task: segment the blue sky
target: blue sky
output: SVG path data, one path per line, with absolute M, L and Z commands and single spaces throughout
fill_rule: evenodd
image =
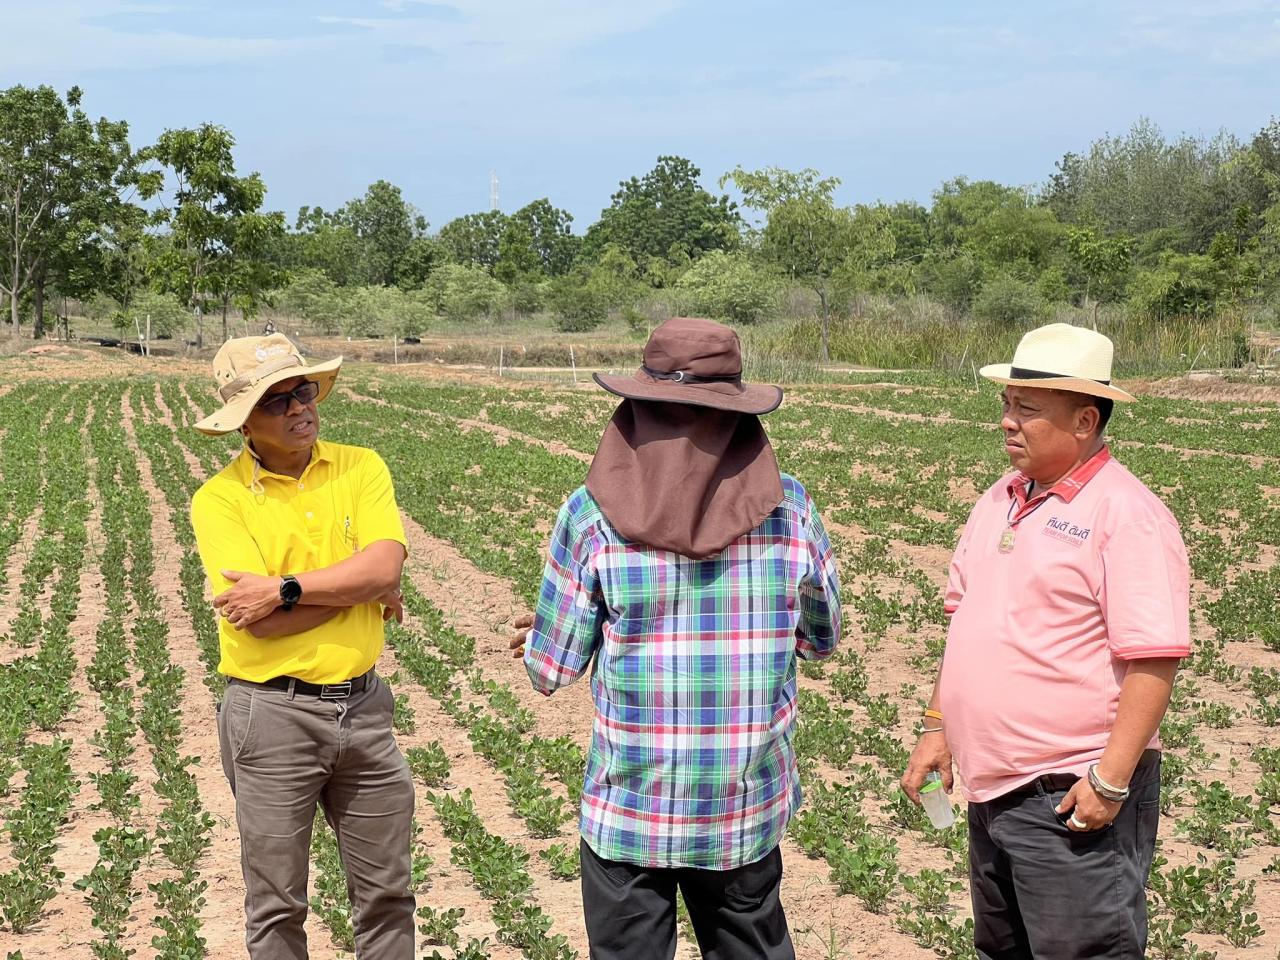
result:
M 595 219 L 620 180 L 649 170 L 659 154 L 678 153 L 700 165 L 707 185 L 736 165 L 810 167 L 841 178 L 843 202 L 927 198 L 942 180 L 960 174 L 1018 184 L 1042 183 L 1062 154 L 1149 115 L 1168 133 L 1213 134 L 1223 129 L 1247 138 L 1280 109 L 1280 0 L 1188 0 L 1030 3 L 924 0 L 908 3 L 647 0 L 226 0 L 176 3 L 93 0 L 0 0 L 0 20 L 8 36 L 0 56 L 0 84 L 81 85 L 89 112 L 129 120 L 135 144 L 147 143 L 164 129 L 215 121 L 234 132 L 239 169 L 263 173 L 270 207 L 293 215 L 302 203 L 336 207 L 379 178 L 391 179 L 437 228 L 453 216 L 488 208 L 489 169 L 499 172 L 503 210 L 545 195 L 574 214 L 580 230 Z

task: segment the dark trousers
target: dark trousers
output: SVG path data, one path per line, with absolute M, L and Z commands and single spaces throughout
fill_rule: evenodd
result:
M 414 793 L 410 772 L 392 734 L 393 694 L 373 673 L 371 683 L 348 699 L 327 700 L 232 679 L 227 687 L 218 718 L 223 768 L 234 794 L 246 891 L 246 947 L 252 960 L 304 960 L 308 955 L 304 921 L 307 914 L 308 854 L 317 804 L 335 832 L 352 904 L 356 956 L 363 960 L 412 960 L 414 953 L 414 897 L 411 889 L 410 846 Z
M 779 847 L 757 862 L 726 871 L 688 868 L 649 868 L 601 859 L 584 840 L 581 844 L 581 869 L 583 904 L 592 960 L 671 960 L 676 949 L 676 893 L 678 888 L 684 898 L 702 954 L 706 960 L 792 960 L 795 956 L 779 895 L 783 863 Z
M 1146 752 L 1131 781 L 1131 793 L 1112 825 L 1099 831 L 1072 832 L 1055 812 L 1068 789 L 1054 789 L 1072 778 L 1047 786 L 1041 781 L 988 802 L 968 805 L 972 900 L 975 919 L 975 946 L 981 960 L 1076 960 L 1083 958 L 1142 959 L 1148 941 L 1145 884 L 1152 862 L 1158 826 L 1160 763 L 1158 751 Z

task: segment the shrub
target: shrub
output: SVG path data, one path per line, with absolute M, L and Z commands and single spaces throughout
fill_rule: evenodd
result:
M 564 332 L 583 332 L 591 330 L 600 325 L 604 320 L 610 305 L 603 291 L 579 272 L 555 279 L 549 284 L 548 301 L 557 318 L 557 328 Z
M 508 302 L 508 292 L 502 283 L 491 276 L 481 267 L 459 264 L 443 264 L 432 273 L 425 288 L 427 300 L 439 315 L 453 321 L 473 320 L 483 316 L 492 316 L 501 311 Z
M 1022 324 L 1041 318 L 1045 312 L 1044 302 L 1034 286 L 1015 277 L 998 273 L 985 283 L 972 306 L 973 316 L 979 320 L 1010 326 Z
M 693 313 L 736 323 L 755 323 L 775 306 L 776 284 L 771 276 L 757 266 L 743 253 L 727 253 L 717 250 L 707 254 L 682 275 L 675 285 L 685 298 Z
M 307 268 L 297 272 L 290 283 L 277 296 L 278 308 L 288 314 L 302 318 L 313 324 L 322 334 L 331 335 L 340 331 L 345 304 L 342 293 L 329 277 L 319 270 Z

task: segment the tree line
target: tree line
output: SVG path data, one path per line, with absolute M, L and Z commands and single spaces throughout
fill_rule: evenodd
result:
M 543 197 L 511 213 L 490 210 L 459 217 L 434 230 L 398 187 L 382 179 L 335 210 L 304 205 L 293 218 L 263 208 L 267 188 L 258 174 L 237 172 L 232 133 L 216 125 L 167 130 L 154 144 L 134 148 L 126 121 L 89 118 L 80 92 L 16 86 L 0 93 L 0 298 L 15 336 L 26 321 L 38 337 L 48 331 L 50 302 L 72 300 L 93 316 L 131 327 L 144 312 L 158 330 L 191 330 L 202 345 L 210 318 L 219 318 L 224 339 L 231 311 L 250 318 L 267 306 L 304 319 L 321 331 L 354 335 L 421 333 L 440 321 L 460 322 L 506 314 L 542 315 L 563 330 L 588 330 L 614 314 L 642 327 L 644 304 L 662 303 L 735 323 L 804 315 L 818 320 L 824 359 L 831 327 L 871 298 L 925 298 L 950 315 L 1010 325 L 1046 315 L 1065 303 L 1089 311 L 1109 303 L 1146 318 L 1212 317 L 1227 309 L 1274 304 L 1280 285 L 1280 122 L 1273 119 L 1245 141 L 1231 135 L 1167 137 L 1149 120 L 1064 156 L 1043 183 L 1023 187 L 957 177 L 936 188 L 930 202 L 838 204 L 839 179 L 813 170 L 732 169 L 709 191 L 697 166 L 685 157 L 661 156 L 649 172 L 623 180 L 596 221 L 578 234 L 571 215 Z

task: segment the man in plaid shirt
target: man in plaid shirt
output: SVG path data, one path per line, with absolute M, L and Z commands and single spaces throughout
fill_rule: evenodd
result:
M 596 715 L 580 810 L 583 900 L 592 958 L 670 958 L 675 950 L 675 893 L 682 891 L 702 951 L 707 958 L 794 958 L 780 898 L 780 840 L 801 796 L 791 738 L 795 716 L 797 659 L 827 658 L 835 649 L 840 629 L 839 587 L 831 545 L 811 500 L 800 482 L 780 473 L 758 418 L 781 403 L 778 388 L 743 385 L 737 334 L 711 321 L 676 319 L 657 328 L 645 350 L 645 365 L 635 377 L 596 377 L 604 387 L 624 397 L 605 434 L 585 484 L 560 509 L 534 619 L 520 623 L 516 639 L 534 687 L 548 695 L 591 670 Z

